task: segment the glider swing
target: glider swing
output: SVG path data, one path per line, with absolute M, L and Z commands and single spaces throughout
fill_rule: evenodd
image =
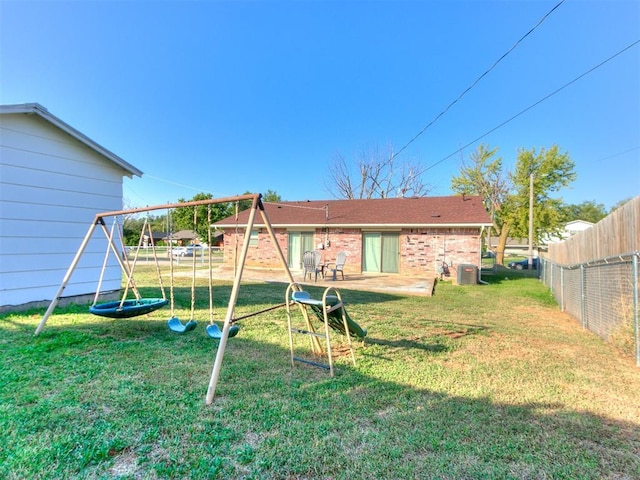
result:
M 93 303 L 89 308 L 90 313 L 100 316 L 112 318 L 129 318 L 149 313 L 163 307 L 168 303 L 161 276 L 151 228 L 146 217 L 143 225 L 133 262 L 130 267 L 128 257 L 124 254 L 124 262 L 120 259 L 119 254 L 113 242 L 114 231 L 117 230 L 119 235 L 121 251 L 125 252 L 120 228 L 116 228 L 118 218 L 114 216 L 114 221 L 108 237 L 108 244 L 96 292 Z M 142 298 L 136 286 L 133 275 L 137 262 L 140 249 L 146 232 L 150 241 L 160 287 L 162 294 L 162 298 Z M 114 252 L 127 279 L 126 285 L 121 300 L 103 303 L 97 303 L 109 257 L 110 251 Z M 127 299 L 129 287 L 135 295 L 135 299 Z

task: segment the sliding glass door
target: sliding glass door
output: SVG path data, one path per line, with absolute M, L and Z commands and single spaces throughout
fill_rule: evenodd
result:
M 314 232 L 289 232 L 288 239 L 288 260 L 289 268 L 296 270 L 302 270 L 302 258 L 305 251 L 314 250 Z
M 399 249 L 399 237 L 398 233 L 392 232 L 363 232 L 363 272 L 382 273 L 398 273 Z

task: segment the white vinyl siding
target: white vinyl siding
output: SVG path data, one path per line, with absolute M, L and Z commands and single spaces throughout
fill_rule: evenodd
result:
M 122 168 L 37 115 L 9 114 L 0 116 L 0 306 L 19 305 L 33 301 L 52 300 L 77 250 L 98 212 L 122 209 L 122 178 L 126 173 Z M 98 226 L 63 295 L 71 296 L 95 292 L 107 243 Z M 115 258 L 110 260 L 103 284 L 103 291 L 120 289 L 121 274 Z

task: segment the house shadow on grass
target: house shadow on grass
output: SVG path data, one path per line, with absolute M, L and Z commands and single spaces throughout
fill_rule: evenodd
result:
M 365 341 L 368 344 L 373 344 L 395 349 L 416 350 L 421 350 L 433 354 L 437 354 L 452 351 L 455 347 L 452 342 L 464 337 L 477 335 L 488 330 L 486 326 L 457 323 L 442 321 L 432 321 L 428 323 L 427 330 L 423 333 L 410 335 L 406 337 L 392 340 L 372 337 L 367 337 Z
M 537 270 L 516 270 L 503 267 L 498 267 L 495 272 L 482 270 L 482 280 L 490 284 L 500 284 L 506 282 L 510 282 L 533 278 L 538 280 L 539 276 Z
M 383 355 L 394 348 L 412 351 L 381 363 L 357 350 L 358 366 L 352 367 L 345 358 L 339 361 L 336 378 L 306 365 L 291 367 L 287 342 L 260 341 L 262 328 L 281 329 L 248 322 L 245 331 L 228 343 L 214 405 L 206 406 L 203 401 L 217 345 L 199 330 L 178 337 L 159 324 L 167 309 L 142 318 L 114 320 L 88 316 L 79 323 L 48 326 L 40 337 L 32 337 L 38 314 L 11 316 L 2 331 L 5 351 L 3 372 L 4 473 L 19 472 L 22 478 L 114 477 L 122 476 L 125 463 L 130 478 L 424 478 L 637 478 L 640 471 L 640 425 L 589 412 L 579 405 L 550 401 L 497 400 L 490 378 L 440 365 L 439 378 L 410 366 L 415 356 L 446 352 L 428 335 L 418 338 L 415 331 L 398 340 L 370 339 Z M 522 388 L 545 381 L 545 371 L 517 370 Z M 459 334 L 467 326 L 442 322 L 434 337 Z M 505 367 L 482 364 L 480 370 Z M 39 461 L 27 461 L 36 449 Z M 481 330 L 469 329 L 467 335 L 480 334 Z

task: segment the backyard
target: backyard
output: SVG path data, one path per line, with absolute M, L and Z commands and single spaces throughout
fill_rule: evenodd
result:
M 640 478 L 640 371 L 634 363 L 560 311 L 546 287 L 528 272 L 501 271 L 482 277 L 490 285 L 456 286 L 440 281 L 433 297 L 341 289 L 350 316 L 369 331 L 365 344 L 356 342 L 356 367 L 341 347 L 334 379 L 326 371 L 306 365 L 291 366 L 284 308 L 240 321 L 240 333 L 228 342 L 214 403 L 206 407 L 204 399 L 218 343 L 203 333 L 209 318 L 208 279 L 197 277 L 196 308 L 197 329 L 182 336 L 168 331 L 169 307 L 141 317 L 118 321 L 89 315 L 86 306 L 58 307 L 39 336 L 32 335 L 45 310 L 0 315 L 2 355 L 0 386 L 0 477 L 8 479 L 39 478 L 119 478 L 374 479 L 429 478 L 452 479 Z M 284 302 L 285 283 L 252 281 L 242 284 L 236 310 L 238 316 Z M 189 319 L 191 277 L 176 276 L 176 305 L 181 319 Z M 146 296 L 159 296 L 153 266 L 143 265 L 135 281 Z M 231 282 L 215 280 L 215 317 L 220 326 L 231 289 Z M 323 290 L 316 285 L 308 290 L 319 297 Z M 344 345 L 343 338 L 336 334 L 334 345 Z

